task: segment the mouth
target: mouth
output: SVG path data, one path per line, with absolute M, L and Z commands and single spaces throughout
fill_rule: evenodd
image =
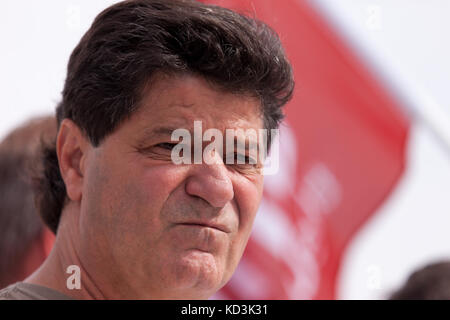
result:
M 209 228 L 226 233 L 230 233 L 230 230 L 224 225 L 217 224 L 213 223 L 203 222 L 187 222 L 183 223 L 179 223 L 179 225 L 183 225 L 197 227 L 205 228 Z

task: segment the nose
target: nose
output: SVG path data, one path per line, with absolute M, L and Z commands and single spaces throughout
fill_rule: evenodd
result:
M 219 208 L 223 208 L 228 202 L 234 198 L 234 194 L 233 185 L 229 175 L 229 172 L 224 163 L 220 163 L 208 164 L 204 163 L 191 165 L 192 172 L 186 183 L 186 192 L 190 195 L 199 197 L 208 202 L 212 207 Z

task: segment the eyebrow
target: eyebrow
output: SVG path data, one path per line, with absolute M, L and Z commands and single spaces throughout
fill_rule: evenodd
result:
M 258 141 L 256 141 L 249 139 L 240 139 L 236 137 L 235 136 L 234 142 L 234 146 L 239 149 L 241 147 L 245 147 L 242 149 L 247 150 L 259 150 L 259 148 Z
M 155 136 L 168 135 L 172 135 L 173 131 L 174 131 L 178 128 L 172 127 L 158 127 L 150 132 L 150 134 Z
M 139 140 L 140 144 L 144 144 L 149 141 L 158 137 L 165 136 L 171 136 L 174 131 L 183 127 L 173 126 L 168 125 L 166 126 L 161 126 L 151 129 L 144 129 L 143 136 Z M 234 138 L 233 145 L 235 149 L 243 148 L 246 151 L 258 151 L 259 147 L 258 140 L 254 141 L 255 140 L 235 136 Z M 187 129 L 190 133 L 193 138 L 193 130 Z M 224 141 L 224 150 L 226 147 L 226 141 Z M 224 139 L 226 140 L 226 135 L 224 135 Z M 194 143 L 193 139 L 191 143 Z
M 144 132 L 139 140 L 140 143 L 144 143 L 150 141 L 155 138 L 157 137 L 166 136 L 171 136 L 174 130 L 179 129 L 178 127 L 174 126 L 161 126 L 151 129 L 144 129 Z

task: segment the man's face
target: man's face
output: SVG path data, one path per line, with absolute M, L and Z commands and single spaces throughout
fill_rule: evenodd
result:
M 229 280 L 240 259 L 248 239 L 254 218 L 262 196 L 263 180 L 261 173 L 254 165 L 225 164 L 221 162 L 209 165 L 205 163 L 175 165 L 171 159 L 171 148 L 176 142 L 171 141 L 171 132 L 181 127 L 192 131 L 194 121 L 202 121 L 203 133 L 209 128 L 219 129 L 225 138 L 225 129 L 261 129 L 263 125 L 259 110 L 259 101 L 253 98 L 235 95 L 215 90 L 203 80 L 195 77 L 186 76 L 182 77 L 162 77 L 152 83 L 151 89 L 145 95 L 142 107 L 121 125 L 96 148 L 91 148 L 86 156 L 80 219 L 80 252 L 88 272 L 105 274 L 89 274 L 94 278 L 108 278 L 110 285 L 120 288 L 122 295 L 131 298 L 208 298 Z

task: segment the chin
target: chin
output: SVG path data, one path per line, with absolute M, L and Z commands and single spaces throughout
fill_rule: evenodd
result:
M 174 286 L 179 288 L 183 291 L 188 292 L 189 297 L 181 297 L 184 299 L 206 299 L 211 296 L 223 286 L 223 275 L 224 277 L 223 267 L 218 264 L 216 258 L 210 253 L 200 251 L 196 250 L 192 250 L 182 257 L 180 261 L 176 265 L 175 269 Z

